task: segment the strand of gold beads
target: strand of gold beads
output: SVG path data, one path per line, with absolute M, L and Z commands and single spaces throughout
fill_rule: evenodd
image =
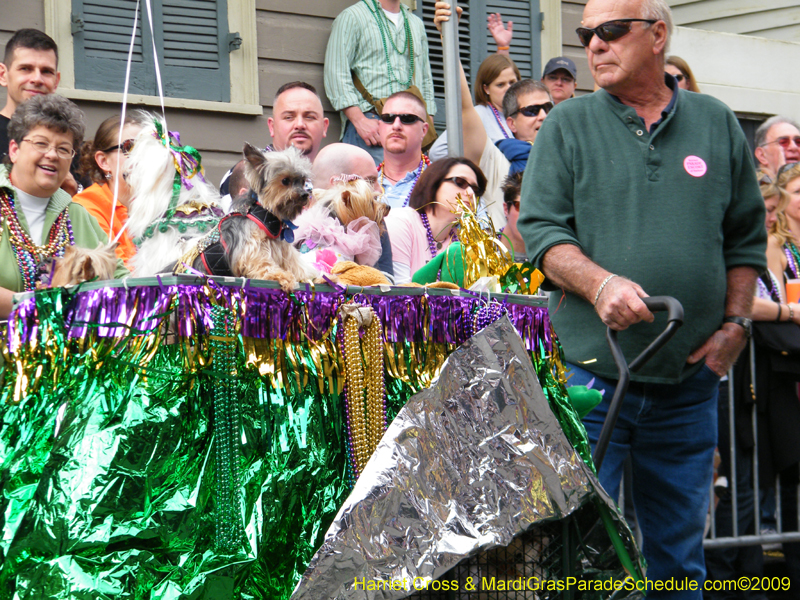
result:
M 381 439 L 385 429 L 385 419 L 382 327 L 371 308 L 351 305 L 344 313 L 343 323 L 344 331 L 344 359 L 346 375 L 348 403 L 348 422 L 356 477 L 359 476 Z M 363 345 L 360 333 L 362 326 L 364 330 Z

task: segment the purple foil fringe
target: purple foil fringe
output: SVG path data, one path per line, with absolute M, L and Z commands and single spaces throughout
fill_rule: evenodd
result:
M 154 330 L 171 316 L 173 328 L 180 338 L 208 334 L 212 326 L 210 308 L 219 303 L 235 306 L 241 317 L 241 333 L 244 337 L 301 342 L 305 340 L 318 341 L 328 336 L 342 303 L 351 301 L 371 306 L 384 326 L 384 338 L 387 343 L 422 342 L 461 344 L 472 330 L 462 322 L 472 323 L 474 313 L 488 301 L 475 295 L 383 295 L 361 294 L 349 295 L 344 292 L 297 291 L 292 297 L 277 289 L 250 287 L 226 287 L 210 281 L 206 284 L 168 284 L 104 288 L 80 291 L 63 300 L 63 321 L 69 338 L 82 338 L 93 330 L 100 338 L 119 338 L 131 335 L 141 335 Z M 543 340 L 546 352 L 552 349 L 551 329 L 546 308 L 514 303 L 513 296 L 505 296 L 502 304 L 529 351 L 538 351 L 538 341 Z M 36 340 L 39 334 L 36 296 L 55 292 L 46 290 L 22 301 L 10 315 L 7 331 L 7 345 L 12 353 Z

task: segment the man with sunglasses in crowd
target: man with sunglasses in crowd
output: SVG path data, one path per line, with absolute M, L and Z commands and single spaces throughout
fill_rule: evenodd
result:
M 755 155 L 760 171 L 772 181 L 776 181 L 778 169 L 785 164 L 800 161 L 800 129 L 795 121 L 787 117 L 778 115 L 767 119 L 755 132 Z
M 462 120 L 464 156 L 479 165 L 487 179 L 487 185 L 482 204 L 498 230 L 506 224 L 502 186 L 507 176 L 524 171 L 530 151 L 545 118 L 554 105 L 548 88 L 542 83 L 528 79 L 520 80 L 509 87 L 504 96 L 502 106 L 507 125 L 514 135 L 514 138 L 499 140 L 496 145 L 491 142 L 479 114 L 475 109 L 463 66 L 459 63 L 461 86 Z M 441 31 L 441 23 L 448 20 L 451 14 L 450 5 L 438 1 L 433 24 Z M 462 9 L 458 7 L 459 16 Z
M 404 91 L 388 96 L 379 119 L 378 133 L 383 152 L 383 159 L 378 168 L 378 185 L 381 191 L 381 199 L 391 207 L 396 208 L 407 206 L 412 191 L 422 173 L 430 162 L 422 150 L 422 143 L 428 129 L 426 105 L 422 99 L 411 92 Z
M 572 386 L 595 380 L 594 386 L 605 391 L 603 402 L 583 420 L 593 445 L 597 443 L 619 375 L 606 343 L 606 327 L 618 330 L 623 353 L 629 361 L 641 353 L 665 326 L 665 315 L 654 316 L 642 299 L 648 296 L 673 296 L 683 304 L 684 324 L 666 346 L 633 375 L 599 473 L 600 481 L 614 499 L 619 494 L 622 465 L 629 454 L 633 465 L 633 497 L 650 581 L 695 581 L 696 590 L 649 592 L 648 598 L 700 599 L 706 572 L 702 544 L 717 433 L 717 392 L 720 376 L 725 375 L 748 340 L 756 276 L 765 269 L 764 209 L 746 140 L 733 112 L 711 96 L 679 90 L 675 79 L 663 71 L 672 25 L 671 12 L 665 0 L 588 0 L 577 32 L 599 91 L 560 104 L 544 122 L 530 156 L 523 183 L 518 225 L 533 263 L 544 272 L 550 284 L 564 290 L 550 295 L 550 316 L 570 364 Z

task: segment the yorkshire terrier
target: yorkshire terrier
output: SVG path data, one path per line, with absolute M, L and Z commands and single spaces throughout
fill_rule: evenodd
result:
M 311 163 L 296 149 L 291 147 L 283 151 L 265 153 L 246 142 L 243 151 L 245 161 L 245 174 L 251 189 L 250 193 L 234 199 L 229 213 L 220 221 L 218 229 L 200 241 L 192 263 L 194 269 L 213 275 L 223 275 L 277 281 L 285 292 L 291 291 L 298 281 L 317 281 L 321 273 L 302 260 L 298 250 L 293 246 L 295 226 L 292 222 L 308 204 L 311 198 Z
M 101 244 L 95 249 L 74 246 L 67 246 L 63 256 L 54 260 L 52 276 L 47 287 L 67 287 L 95 279 L 102 280 L 114 279 L 117 262 L 115 251 L 116 244 Z

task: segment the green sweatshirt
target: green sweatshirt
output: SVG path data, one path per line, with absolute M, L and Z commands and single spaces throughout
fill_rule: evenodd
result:
M 648 294 L 675 296 L 684 306 L 685 322 L 674 338 L 632 380 L 675 384 L 697 371 L 700 365 L 686 365 L 686 358 L 720 327 L 724 316 L 727 269 L 748 265 L 760 271 L 766 269 L 764 211 L 750 152 L 735 116 L 724 104 L 709 96 L 680 90 L 675 106 L 651 135 L 635 111 L 602 90 L 560 104 L 549 114 L 537 136 L 523 180 L 519 228 L 532 261 L 539 269 L 547 249 L 560 244 L 574 244 L 601 267 L 639 283 Z M 568 360 L 600 376 L 618 378 L 605 336 L 605 328 L 589 302 L 577 296 L 556 291 L 550 297 L 551 318 Z M 618 335 L 627 360 L 633 360 L 666 325 L 665 314 L 657 313 L 655 324 L 638 323 Z
M 89 248 L 96 248 L 100 242 L 107 243 L 108 239 L 94 217 L 89 214 L 81 205 L 74 203 L 68 193 L 60 189 L 49 199 L 43 229 L 45 239 L 59 214 L 66 208 L 68 209 L 76 246 Z M 3 223 L 0 242 L 0 287 L 16 292 L 23 291 L 23 283 L 18 264 L 9 239 L 7 223 Z M 0 165 L 0 187 L 13 194 L 13 189 L 8 178 L 6 167 Z M 115 277 L 119 278 L 129 275 L 121 260 L 118 260 Z M 21 226 L 30 234 L 27 222 L 22 211 L 18 210 L 17 214 Z

